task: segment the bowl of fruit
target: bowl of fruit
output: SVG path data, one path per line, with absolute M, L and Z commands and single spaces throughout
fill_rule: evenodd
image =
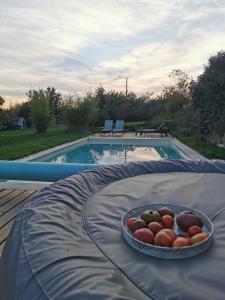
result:
M 128 244 L 136 250 L 147 255 L 159 258 L 176 259 L 182 259 L 192 257 L 206 251 L 212 242 L 213 230 L 213 225 L 209 218 L 203 213 L 197 210 L 182 206 L 169 204 L 152 204 L 130 209 L 122 218 L 122 230 L 123 236 Z

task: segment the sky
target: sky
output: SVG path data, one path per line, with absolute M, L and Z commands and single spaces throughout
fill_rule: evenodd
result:
M 10 104 L 27 100 L 25 94 L 29 89 L 44 88 L 48 86 L 53 86 L 64 95 L 76 93 L 83 94 L 89 91 L 94 91 L 96 87 L 101 85 L 107 90 L 125 90 L 125 77 L 128 77 L 128 90 L 141 94 L 147 92 L 158 93 L 164 85 L 169 83 L 168 75 L 175 69 L 180 69 L 195 78 L 203 71 L 203 65 L 207 63 L 208 58 L 221 50 L 225 50 L 225 0 L 63 0 L 0 0 L 0 95 Z

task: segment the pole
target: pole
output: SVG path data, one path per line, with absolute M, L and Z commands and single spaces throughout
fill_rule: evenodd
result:
M 127 99 L 128 89 L 128 77 L 126 77 L 126 97 Z

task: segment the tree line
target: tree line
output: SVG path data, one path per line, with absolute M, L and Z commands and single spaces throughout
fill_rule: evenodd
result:
M 0 109 L 0 127 L 7 127 L 10 119 L 14 116 L 22 116 L 26 118 L 28 126 L 32 125 L 36 127 L 37 131 L 41 133 L 46 131 L 50 125 L 63 122 L 67 124 L 68 128 L 72 130 L 101 126 L 105 119 L 122 119 L 128 122 L 142 121 L 147 120 L 151 121 L 156 116 L 161 115 L 168 119 L 172 118 L 178 114 L 182 116 L 179 121 L 179 125 L 187 128 L 193 132 L 212 140 L 221 140 L 225 139 L 225 51 L 220 51 L 214 56 L 210 57 L 201 75 L 195 80 L 181 70 L 174 70 L 169 76 L 171 79 L 171 85 L 165 86 L 158 96 L 149 93 L 139 96 L 132 92 L 126 94 L 122 92 L 112 91 L 107 91 L 101 86 L 96 89 L 94 93 L 88 93 L 84 98 L 77 95 L 70 95 L 63 97 L 53 86 L 46 89 L 30 90 L 26 93 L 28 101 L 22 104 L 17 104 L 7 110 Z M 4 99 L 0 96 L 0 107 L 4 103 Z
M 33 125 L 37 130 L 37 132 L 42 133 L 46 132 L 49 126 L 59 123 L 66 123 L 68 128 L 73 130 L 82 129 L 93 127 L 98 127 L 102 125 L 105 119 L 122 119 L 128 122 L 145 120 L 150 118 L 164 107 L 164 100 L 151 98 L 152 95 L 147 93 L 145 95 L 139 96 L 131 92 L 125 95 L 125 93 L 113 91 L 107 91 L 102 87 L 98 87 L 94 93 L 89 93 L 84 97 L 81 98 L 79 95 L 70 95 L 63 97 L 61 95 L 54 87 L 48 87 L 47 89 L 29 90 L 26 94 L 28 98 L 27 102 L 21 104 L 17 104 L 4 111 L 7 116 L 4 123 L 6 128 L 10 127 L 10 119 L 16 116 L 24 117 L 27 121 L 27 126 Z

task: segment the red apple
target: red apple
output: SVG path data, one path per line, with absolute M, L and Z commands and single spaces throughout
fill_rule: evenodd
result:
M 189 242 L 187 238 L 179 237 L 177 238 L 175 238 L 177 239 L 173 242 L 172 247 L 184 247 L 189 246 Z
M 154 234 L 154 235 L 158 233 L 159 231 L 163 229 L 163 228 L 162 224 L 161 224 L 157 222 L 153 222 L 149 224 L 148 223 L 148 227 Z
M 192 236 L 193 236 L 202 232 L 201 228 L 198 226 L 195 225 L 188 228 L 188 233 Z
M 170 215 L 164 215 L 163 217 L 162 215 L 161 222 L 164 226 L 164 227 L 169 228 L 173 228 L 174 222 L 173 216 L 172 218 Z
M 154 239 L 154 244 L 160 246 L 170 247 L 175 239 L 176 239 L 176 235 L 174 231 L 170 229 L 161 229 L 156 235 Z
M 133 233 L 134 237 L 143 242 L 151 244 L 154 239 L 154 235 L 152 231 L 150 229 L 146 228 L 142 228 L 137 230 Z

